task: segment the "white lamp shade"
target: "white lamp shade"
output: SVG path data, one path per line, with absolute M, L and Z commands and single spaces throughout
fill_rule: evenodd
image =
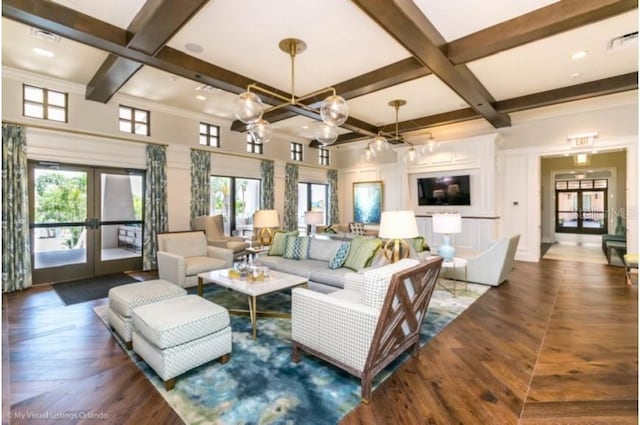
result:
M 381 216 L 381 220 L 379 230 L 379 237 L 385 239 L 402 239 L 411 238 L 419 236 L 419 233 L 415 216 L 414 211 L 384 211 Z
M 324 220 L 324 216 L 323 211 L 306 211 L 305 214 L 304 218 L 305 224 L 309 225 L 313 225 L 322 224 Z
M 456 214 L 449 213 L 445 214 L 433 214 L 433 232 L 441 234 L 455 234 L 461 232 L 461 214 Z
M 254 219 L 254 228 L 270 228 L 279 226 L 279 222 L 277 210 L 259 210 L 255 212 Z

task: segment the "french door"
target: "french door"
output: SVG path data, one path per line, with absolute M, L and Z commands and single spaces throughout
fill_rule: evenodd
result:
M 91 167 L 45 162 L 29 162 L 30 180 L 29 196 L 33 283 L 58 282 L 142 268 L 144 171 Z
M 607 179 L 598 180 L 586 180 L 560 181 L 556 182 L 556 232 L 561 233 L 594 234 L 606 234 L 607 222 Z

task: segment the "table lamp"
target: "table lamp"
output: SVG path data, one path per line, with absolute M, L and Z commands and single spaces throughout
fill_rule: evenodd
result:
M 394 263 L 409 256 L 409 247 L 407 243 L 404 239 L 418 237 L 419 233 L 415 216 L 414 211 L 384 211 L 381 216 L 381 220 L 379 230 L 379 238 L 384 239 L 388 239 L 383 248 L 384 254 L 389 262 Z
M 254 219 L 254 227 L 259 228 L 258 237 L 259 243 L 264 246 L 268 246 L 272 243 L 273 231 L 270 229 L 279 227 L 279 222 L 277 210 L 259 210 L 255 212 Z
M 433 232 L 436 233 L 443 234 L 443 243 L 438 250 L 438 254 L 447 262 L 451 262 L 455 254 L 455 249 L 450 242 L 450 235 L 462 232 L 461 231 L 461 215 L 454 213 L 445 213 L 441 214 L 433 214 Z
M 304 220 L 305 224 L 311 226 L 311 236 L 315 236 L 316 232 L 316 224 L 323 224 L 324 220 L 324 215 L 323 211 L 306 211 L 304 216 Z

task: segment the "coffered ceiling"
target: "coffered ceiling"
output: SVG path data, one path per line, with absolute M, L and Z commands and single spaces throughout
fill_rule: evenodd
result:
M 399 110 L 401 133 L 420 133 L 441 125 L 478 119 L 495 128 L 510 126 L 510 113 L 576 100 L 637 89 L 638 50 L 633 36 L 616 43 L 616 38 L 638 32 L 637 1 L 623 0 L 353 0 L 113 0 L 106 2 L 91 0 L 3 0 L 3 65 L 68 80 L 87 86 L 86 98 L 106 103 L 116 92 L 222 118 L 236 131 L 246 131 L 244 124 L 233 119 L 232 106 L 236 96 L 253 82 L 289 97 L 292 90 L 290 57 L 278 49 L 279 41 L 290 36 L 306 41 L 307 49 L 295 58 L 294 94 L 300 96 L 332 85 L 348 102 L 351 117 L 342 127 L 336 145 L 372 137 L 380 130 L 394 132 L 396 111 L 387 102 L 404 98 L 408 103 Z M 296 106 L 275 110 L 266 117 L 280 134 L 311 140 L 315 115 Z M 33 28 L 61 36 L 51 41 Z M 40 56 L 33 48 L 47 49 L 53 57 Z M 570 58 L 580 50 L 588 53 L 581 59 Z M 282 102 L 264 97 L 266 103 L 277 104 Z

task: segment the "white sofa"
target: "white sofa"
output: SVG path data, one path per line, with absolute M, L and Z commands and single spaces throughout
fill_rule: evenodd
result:
M 187 231 L 185 232 L 174 232 L 158 234 L 158 250 L 157 254 L 159 278 L 176 284 L 184 288 L 188 287 L 197 286 L 197 274 L 213 270 L 231 268 L 233 264 L 233 251 L 229 249 L 207 245 L 207 239 L 203 231 Z
M 495 242 L 486 250 L 476 255 L 467 256 L 463 254 L 459 256 L 467 260 L 466 275 L 464 269 L 458 268 L 455 269 L 455 278 L 458 280 L 466 280 L 467 282 L 484 284 L 486 285 L 497 286 L 504 282 L 513 268 L 513 263 L 520 236 L 521 235 L 517 234 L 509 237 L 504 237 Z M 445 278 L 453 278 L 453 269 L 442 268 L 441 276 Z

